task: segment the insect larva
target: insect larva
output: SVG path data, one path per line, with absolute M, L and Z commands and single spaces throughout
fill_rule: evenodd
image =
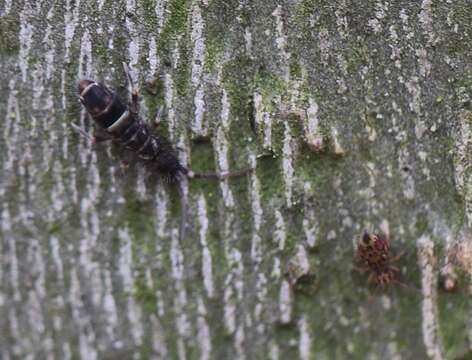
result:
M 92 80 L 84 79 L 80 80 L 78 85 L 79 99 L 96 124 L 97 128 L 92 138 L 93 143 L 109 140 L 116 142 L 135 153 L 139 159 L 172 182 L 180 184 L 183 176 L 194 177 L 215 178 L 219 179 L 231 176 L 239 176 L 248 174 L 252 169 L 248 169 L 236 172 L 216 173 L 196 173 L 181 164 L 173 147 L 163 138 L 157 134 L 153 134 L 149 126 L 139 117 L 139 98 L 138 91 L 134 86 L 127 65 L 123 63 L 128 82 L 130 95 L 129 102 L 126 106 L 119 97 L 105 85 Z M 73 124 L 73 128 L 85 137 L 91 138 L 83 129 Z M 181 198 L 185 197 L 181 193 Z

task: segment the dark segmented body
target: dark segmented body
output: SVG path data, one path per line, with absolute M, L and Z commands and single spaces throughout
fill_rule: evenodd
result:
M 133 151 L 142 160 L 155 167 L 158 171 L 166 176 L 171 180 L 176 180 L 180 175 L 189 173 L 187 169 L 181 165 L 173 149 L 164 139 L 152 134 L 149 127 L 138 115 L 122 102 L 118 96 L 104 85 L 90 80 L 80 80 L 79 87 L 80 100 L 105 136 Z

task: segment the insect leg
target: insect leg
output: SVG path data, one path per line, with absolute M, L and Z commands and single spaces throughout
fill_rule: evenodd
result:
M 71 125 L 72 129 L 76 131 L 79 134 L 89 141 L 92 142 L 93 142 L 93 137 L 89 134 L 83 129 L 79 126 L 73 123 L 71 123 Z
M 124 62 L 123 61 L 124 72 L 125 72 L 128 83 L 128 90 L 130 95 L 129 104 L 129 108 L 132 113 L 137 114 L 139 113 L 139 92 L 132 79 L 128 65 Z
M 365 268 L 357 267 L 353 267 L 353 270 L 362 274 L 370 270 L 369 267 L 363 267 Z
M 93 141 L 91 142 L 95 143 L 93 144 L 111 140 L 114 138 L 108 132 L 102 129 L 98 128 L 97 127 L 94 131 L 93 136 Z
M 95 130 L 93 136 L 92 136 L 83 129 L 77 125 L 73 123 L 71 123 L 71 127 L 82 136 L 89 141 L 92 145 L 98 143 L 105 141 L 112 140 L 112 137 L 107 132 L 103 131 Z

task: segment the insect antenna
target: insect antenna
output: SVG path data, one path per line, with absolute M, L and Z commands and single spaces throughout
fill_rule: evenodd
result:
M 187 175 L 190 178 L 199 178 L 214 179 L 218 180 L 227 178 L 232 177 L 238 177 L 245 176 L 251 173 L 255 169 L 251 168 L 235 171 L 231 171 L 233 172 L 228 171 L 220 173 L 212 172 L 195 172 L 191 170 L 188 170 Z

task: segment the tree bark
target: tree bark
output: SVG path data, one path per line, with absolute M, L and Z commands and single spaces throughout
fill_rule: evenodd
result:
M 471 174 L 472 134 L 472 10 L 469 1 L 322 1 L 110 0 L 22 1 L 0 0 L 0 255 L 0 358 L 77 359 L 348 359 L 453 359 L 470 357 L 472 337 L 469 277 L 472 271 L 472 178 Z M 185 239 L 178 238 L 182 211 L 177 189 L 137 164 L 121 165 L 128 155 L 115 144 L 92 145 L 71 128 L 72 122 L 92 133 L 93 125 L 77 101 L 77 83 L 82 77 L 102 81 L 126 98 L 125 60 L 141 91 L 141 116 L 178 149 L 181 161 L 193 170 L 222 172 L 255 167 L 251 175 L 221 180 L 191 179 L 183 183 L 188 215 Z M 381 288 L 368 285 L 368 275 L 355 272 L 355 245 L 364 230 L 388 233 L 393 255 L 405 251 L 398 263 L 398 281 Z

